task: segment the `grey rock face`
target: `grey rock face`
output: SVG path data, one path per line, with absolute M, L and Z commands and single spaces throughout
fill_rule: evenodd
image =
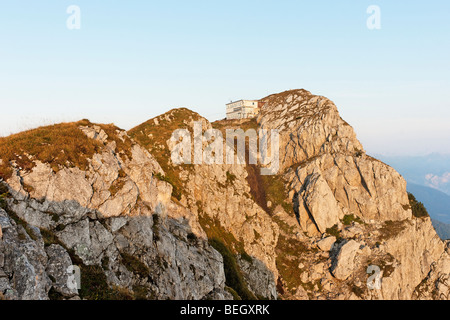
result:
M 84 266 L 95 265 L 102 268 L 110 285 L 124 288 L 132 292 L 138 287 L 147 294 L 147 298 L 158 299 L 203 299 L 214 293 L 215 297 L 229 297 L 224 289 L 225 281 L 222 256 L 201 239 L 188 239 L 189 226 L 184 222 L 155 214 L 151 216 L 108 218 L 104 221 L 84 219 L 76 223 L 70 224 L 60 231 L 53 231 L 56 238 L 82 260 Z M 51 287 L 66 299 L 75 297 L 80 293 L 68 285 L 68 269 L 71 265 L 80 263 L 72 260 L 66 249 L 56 243 L 44 248 L 42 237 L 36 240 L 31 239 L 23 227 L 15 224 L 4 210 L 0 214 L 3 237 L 0 243 L 1 268 L 0 277 L 1 292 L 9 299 L 47 299 Z M 6 279 L 12 277 L 11 282 Z
M 258 297 L 262 297 L 267 299 L 276 300 L 278 296 L 276 289 L 275 281 L 273 273 L 260 261 L 256 259 L 252 258 L 251 262 L 241 257 L 238 261 L 238 263 L 242 271 L 251 291 Z
M 65 297 L 70 298 L 77 296 L 78 294 L 76 283 L 72 283 L 70 278 L 72 269 L 69 268 L 74 265 L 73 264 L 69 255 L 65 249 L 59 245 L 53 244 L 46 248 L 46 252 L 48 257 L 46 272 L 49 277 L 52 281 L 52 285 L 56 292 L 60 294 Z
M 205 242 L 202 229 L 192 229 L 190 223 L 182 213 L 188 211 L 171 201 L 172 186 L 166 182 L 157 179 L 155 174 L 163 174 L 161 167 L 147 151 L 135 144 L 131 148 L 131 159 L 116 151 L 115 142 L 111 142 L 105 132 L 98 127 L 91 128 L 83 127 L 83 131 L 90 137 L 104 143 L 106 147 L 101 154 L 94 155 L 86 172 L 76 168 L 63 168 L 55 173 L 48 164 L 37 161 L 31 172 L 22 172 L 16 169 L 16 174 L 8 182 L 11 195 L 8 201 L 9 214 L 2 210 L 0 216 L 1 229 L 0 254 L 2 258 L 0 291 L 7 299 L 48 299 L 50 287 L 64 298 L 77 298 L 78 292 L 67 285 L 67 268 L 74 264 L 81 266 L 82 280 L 91 269 L 103 273 L 110 288 L 120 288 L 132 294 L 151 299 L 201 299 L 213 296 L 219 298 L 230 297 L 224 289 L 225 281 L 222 256 Z M 11 214 L 15 215 L 28 230 L 11 220 Z M 46 248 L 39 230 L 45 230 Z M 28 232 L 35 230 L 37 235 L 31 239 Z M 27 193 L 23 184 L 30 186 Z
M 238 259 L 238 263 L 250 290 L 258 296 L 274 299 L 281 295 L 283 299 L 449 299 L 450 258 L 448 246 L 439 239 L 428 218 L 415 218 L 409 205 L 405 180 L 391 167 L 366 155 L 353 130 L 340 116 L 334 104 L 324 97 L 315 96 L 304 90 L 294 90 L 262 99 L 263 106 L 257 120 L 259 128 L 280 130 L 281 169 L 276 179 L 286 185 L 286 195 L 276 186 L 276 198 L 255 199 L 255 191 L 274 192 L 242 165 L 211 165 L 175 168 L 182 185 L 180 200 L 171 197 L 173 189 L 160 165 L 150 153 L 134 141 L 128 150 L 118 150 L 118 140 L 112 140 L 100 126 L 80 127 L 85 134 L 103 145 L 102 151 L 88 159 L 87 170 L 62 166 L 56 171 L 50 165 L 36 160 L 33 170 L 25 171 L 11 164 L 14 172 L 7 182 L 9 193 L 6 211 L 0 209 L 0 299 L 46 299 L 55 292 L 65 299 L 80 299 L 84 295 L 67 286 L 67 268 L 72 264 L 80 265 L 82 272 L 82 288 L 92 275 L 106 282 L 105 291 L 134 298 L 161 299 L 231 299 L 225 288 L 223 257 L 207 243 L 207 233 L 233 240 L 230 248 L 233 254 L 246 252 L 252 259 Z M 368 288 L 368 265 L 379 271 L 381 288 Z M 173 111 L 152 121 L 157 125 L 163 125 L 175 118 Z M 160 150 L 171 150 L 173 142 L 157 145 Z M 128 134 L 118 129 L 116 133 L 123 142 Z M 212 124 L 204 120 L 203 130 L 210 129 Z M 184 119 L 185 124 L 192 127 L 192 119 Z
M 8 214 L 4 210 L 0 209 L 0 223 L 3 235 L 0 241 L 0 256 L 2 257 L 0 267 L 0 292 L 8 299 L 33 300 L 44 300 L 48 299 L 47 293 L 50 288 L 51 282 L 45 271 L 45 267 L 47 263 L 47 258 L 42 240 L 38 231 L 33 236 L 37 236 L 34 241 L 27 232 L 21 225 L 17 225 L 15 221 L 9 218 Z

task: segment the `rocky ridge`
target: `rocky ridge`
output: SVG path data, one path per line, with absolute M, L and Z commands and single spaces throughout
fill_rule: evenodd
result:
M 210 122 L 188 109 L 176 109 L 150 120 L 128 132 L 83 121 L 75 126 L 94 146 L 83 162 L 72 158 L 56 167 L 42 157 L 42 152 L 11 154 L 0 165 L 9 169 L 10 174 L 3 174 L 0 220 L 0 295 L 8 299 L 86 298 L 147 299 L 229 299 L 233 297 L 282 299 L 449 299 L 449 243 L 441 241 L 432 227 L 430 219 L 414 212 L 406 191 L 406 182 L 394 169 L 367 155 L 351 127 L 341 118 L 335 105 L 325 97 L 315 96 L 305 90 L 293 90 L 263 98 L 264 106 L 256 120 Z M 174 129 L 186 128 L 192 132 L 194 121 L 202 121 L 202 130 L 231 128 L 276 129 L 280 132 L 280 172 L 274 176 L 261 176 L 256 165 L 174 165 L 169 156 L 175 144 L 169 139 Z M 72 264 L 81 266 L 82 288 L 79 293 L 67 287 L 67 268 Z M 368 266 L 378 267 L 381 289 L 369 289 Z

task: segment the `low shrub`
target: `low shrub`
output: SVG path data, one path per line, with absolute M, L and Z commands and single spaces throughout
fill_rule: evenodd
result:
M 332 226 L 334 227 L 328 228 L 326 229 L 326 233 L 331 236 L 334 236 L 337 240 L 338 242 L 342 239 L 341 232 L 338 228 L 338 226 L 336 225 Z
M 226 285 L 231 288 L 244 300 L 257 300 L 253 293 L 251 293 L 246 284 L 240 269 L 238 265 L 235 257 L 225 245 L 223 242 L 217 239 L 209 240 L 210 245 L 218 251 L 223 257 L 224 266 L 226 281 Z
M 130 254 L 123 252 L 121 252 L 122 262 L 126 267 L 129 271 L 143 278 L 147 278 L 150 273 L 150 271 L 148 267 L 136 257 Z
M 422 218 L 429 217 L 429 215 L 423 203 L 419 202 L 412 193 L 408 193 L 408 197 L 411 209 L 414 216 L 418 218 Z
M 352 214 L 348 215 L 345 215 L 342 221 L 343 223 L 343 224 L 347 226 L 352 224 L 352 222 L 356 222 L 360 224 L 363 224 L 363 221 L 358 217 L 356 217 Z

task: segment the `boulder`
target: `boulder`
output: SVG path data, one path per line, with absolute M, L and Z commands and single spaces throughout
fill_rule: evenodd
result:
M 327 252 L 331 250 L 332 250 L 333 246 L 334 245 L 336 241 L 336 237 L 332 236 L 331 236 L 323 239 L 318 242 L 317 245 L 320 250 Z
M 302 210 L 302 213 L 307 214 L 312 218 L 319 232 L 325 233 L 327 228 L 331 227 L 338 223 L 341 215 L 341 211 L 331 190 L 324 178 L 318 173 L 314 173 L 306 179 L 304 191 L 300 192 L 304 205 L 305 210 Z
M 46 252 L 48 257 L 48 261 L 46 270 L 47 274 L 52 281 L 52 285 L 55 291 L 67 298 L 71 298 L 78 295 L 78 291 L 76 287 L 70 284 L 70 280 L 69 276 L 73 276 L 70 273 L 70 266 L 72 266 L 72 262 L 69 255 L 64 248 L 59 245 L 53 244 L 46 248 Z
M 351 240 L 341 246 L 332 266 L 331 271 L 334 277 L 340 280 L 346 280 L 355 270 L 355 262 L 354 264 L 355 257 L 359 249 L 360 245 L 355 240 Z

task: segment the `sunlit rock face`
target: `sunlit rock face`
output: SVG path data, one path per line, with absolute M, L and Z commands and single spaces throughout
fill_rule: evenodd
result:
M 0 149 L 1 173 L 7 165 L 9 172 L 0 183 L 0 299 L 230 299 L 234 298 L 287 299 L 448 299 L 450 267 L 449 244 L 439 239 L 428 217 L 417 215 L 408 198 L 405 180 L 392 168 L 366 154 L 351 126 L 342 120 L 334 103 L 324 97 L 316 96 L 305 90 L 291 90 L 260 99 L 260 114 L 254 119 L 217 121 L 213 123 L 186 108 L 175 109 L 148 121 L 128 132 L 83 121 L 74 128 L 83 134 L 78 136 L 81 159 L 74 159 L 73 148 L 51 148 L 56 153 L 44 156 L 35 150 L 21 150 L 8 162 Z M 169 156 L 176 145 L 170 136 L 175 129 L 193 130 L 197 121 L 201 121 L 201 130 L 233 128 L 279 130 L 280 169 L 274 176 L 260 176 L 260 166 L 244 164 L 215 164 L 175 165 Z M 80 267 L 82 290 L 72 288 L 67 270 L 73 265 Z M 72 152 L 68 162 L 48 160 L 65 158 L 60 154 Z M 380 287 L 370 286 L 371 276 L 378 276 Z M 93 278 L 98 290 L 91 291 Z M 48 139 L 41 142 L 44 151 Z

